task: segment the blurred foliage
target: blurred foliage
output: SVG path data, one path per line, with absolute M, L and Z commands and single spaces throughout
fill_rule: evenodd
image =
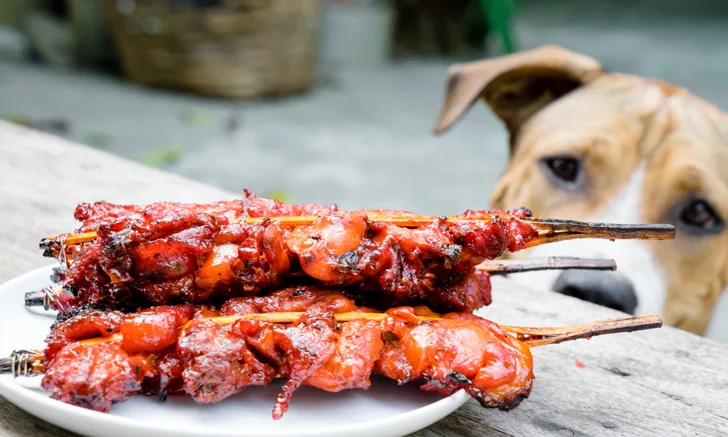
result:
M 189 108 L 184 111 L 182 115 L 182 119 L 185 124 L 189 126 L 196 127 L 206 127 L 211 124 L 212 118 L 208 112 L 203 110 L 193 108 Z
M 178 161 L 185 151 L 185 150 L 181 145 L 174 143 L 162 149 L 152 151 L 139 157 L 138 161 L 154 167 L 160 167 L 174 163 Z
M 2 118 L 7 121 L 13 123 L 23 125 L 27 125 L 27 121 L 26 118 L 19 115 L 13 114 L 4 114 Z
M 2 118 L 6 121 L 44 132 L 59 136 L 66 137 L 70 130 L 70 122 L 64 118 L 45 118 L 31 119 L 31 118 L 15 114 L 5 114 Z
M 99 132 L 89 132 L 85 135 L 84 142 L 85 144 L 91 147 L 102 148 L 110 143 L 111 138 L 106 134 Z
M 290 201 L 290 193 L 289 193 L 285 191 L 277 190 L 279 191 L 274 191 L 266 194 L 262 197 L 264 197 L 280 201 L 280 202 L 287 203 Z

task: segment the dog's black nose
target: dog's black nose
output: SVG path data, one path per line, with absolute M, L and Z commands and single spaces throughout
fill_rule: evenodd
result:
M 636 294 L 630 280 L 623 275 L 613 272 L 582 270 L 567 270 L 560 274 L 554 285 L 554 290 L 562 294 L 628 313 L 634 314 L 638 303 Z

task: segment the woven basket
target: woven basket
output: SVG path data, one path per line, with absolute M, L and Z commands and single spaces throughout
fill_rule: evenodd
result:
M 196 93 L 224 97 L 254 97 L 291 94 L 309 89 L 315 82 L 316 76 L 318 37 L 321 16 L 319 0 L 103 0 L 124 72 L 133 81 L 147 85 L 179 89 Z

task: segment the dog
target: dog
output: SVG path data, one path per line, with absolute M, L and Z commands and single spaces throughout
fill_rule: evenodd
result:
M 665 241 L 628 241 L 576 240 L 535 247 L 522 256 L 565 255 L 615 259 L 618 272 L 571 271 L 527 273 L 516 278 L 534 285 L 542 284 L 551 290 L 633 314 L 660 314 L 666 324 L 705 336 L 720 296 L 728 284 L 728 233 L 724 227 L 728 211 L 728 115 L 689 92 L 658 80 L 605 71 L 595 59 L 552 45 L 501 57 L 454 65 L 448 70 L 444 103 L 435 127 L 435 134 L 443 134 L 481 98 L 503 122 L 510 135 L 510 160 L 492 194 L 491 207 L 505 210 L 526 206 L 535 216 L 612 223 L 670 223 L 676 226 L 676 239 Z

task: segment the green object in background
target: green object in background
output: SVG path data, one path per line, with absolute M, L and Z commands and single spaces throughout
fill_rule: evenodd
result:
M 138 158 L 138 161 L 154 167 L 159 167 L 173 163 L 179 160 L 184 152 L 184 148 L 178 144 L 173 144 L 162 149 L 152 151 Z
M 210 115 L 207 111 L 199 109 L 192 108 L 188 108 L 183 112 L 182 117 L 184 123 L 189 126 L 196 127 L 205 127 L 210 125 L 212 119 Z
M 487 16 L 489 27 L 499 38 L 501 42 L 502 51 L 506 54 L 512 53 L 517 50 L 513 35 L 513 29 L 512 25 L 513 15 L 515 9 L 514 0 L 481 0 L 482 4 Z
M 27 17 L 30 11 L 40 9 L 46 6 L 47 0 L 0 0 L 0 25 L 8 25 L 18 29 L 23 29 L 26 17 Z
M 74 35 L 76 56 L 78 60 L 87 65 L 106 64 L 113 62 L 115 53 L 111 35 L 106 22 L 106 17 L 103 11 L 103 1 L 95 0 L 67 0 L 69 23 Z
M 288 203 L 290 196 L 288 192 L 284 191 L 275 191 L 270 193 L 269 193 L 263 197 L 265 197 L 271 199 L 277 200 L 284 203 Z
M 503 53 L 508 54 L 516 51 L 516 44 L 514 39 L 512 22 L 515 9 L 515 0 L 481 0 L 482 10 L 486 13 L 489 30 L 496 34 L 500 40 Z M 419 0 L 406 0 L 413 5 Z
M 84 143 L 89 146 L 99 148 L 106 146 L 110 141 L 109 136 L 103 133 L 97 132 L 90 132 L 85 135 L 85 139 Z
M 70 130 L 70 123 L 67 119 L 63 118 L 30 119 L 26 117 L 14 114 L 7 114 L 2 117 L 6 121 L 33 129 L 50 133 L 59 136 L 66 137 Z
M 11 114 L 5 114 L 2 118 L 7 121 L 11 123 L 23 125 L 27 125 L 29 123 L 28 122 L 26 118 L 19 115 Z

